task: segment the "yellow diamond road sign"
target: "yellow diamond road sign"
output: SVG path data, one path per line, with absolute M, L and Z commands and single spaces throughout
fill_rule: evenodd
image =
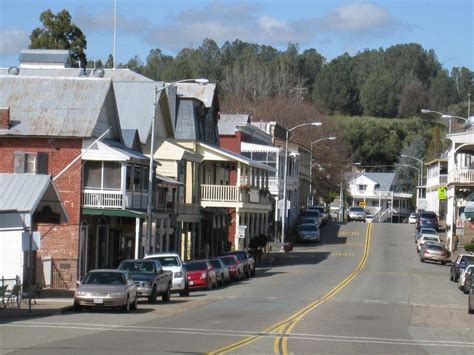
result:
M 439 186 L 441 187 L 438 187 L 438 199 L 441 200 L 445 200 L 447 199 L 446 192 L 447 188 L 443 186 Z

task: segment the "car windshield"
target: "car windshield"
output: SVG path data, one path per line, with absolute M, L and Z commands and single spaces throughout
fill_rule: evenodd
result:
M 434 237 L 426 236 L 422 238 L 424 239 L 422 240 L 427 241 L 438 241 L 438 238 Z
M 351 207 L 350 210 L 350 212 L 364 212 L 364 209 L 360 207 Z
M 444 247 L 442 245 L 432 244 L 430 243 L 429 245 L 428 243 L 426 248 L 432 250 L 436 250 L 440 251 L 444 250 Z
M 154 273 L 155 269 L 154 268 L 153 262 L 139 261 L 126 261 L 121 263 L 118 269 L 120 270 L 124 270 L 132 272 L 149 273 Z
M 230 255 L 235 255 L 239 260 L 243 260 L 247 257 L 246 256 L 245 252 L 232 252 L 230 253 L 226 253 Z
M 213 260 L 210 260 L 211 265 L 215 268 L 221 268 L 222 266 L 219 260 L 215 259 L 211 259 Z
M 421 229 L 421 234 L 427 234 L 436 235 L 438 234 L 436 230 L 432 229 Z
M 303 211 L 301 214 L 302 217 L 310 217 L 319 218 L 320 216 L 319 212 L 316 210 L 311 210 L 309 211 Z
M 162 257 L 153 258 L 151 259 L 156 259 L 160 261 L 161 265 L 164 267 L 180 266 L 178 258 L 174 256 L 160 256 Z
M 220 259 L 226 266 L 235 264 L 235 259 L 231 257 L 221 257 Z
M 410 216 L 410 218 L 416 218 L 418 215 L 416 213 L 412 213 Z
M 436 219 L 437 217 L 435 213 L 431 212 L 423 212 L 420 217 L 422 218 L 431 219 Z
M 90 272 L 83 278 L 82 284 L 87 285 L 126 285 L 126 280 L 124 274 L 120 272 Z
M 465 264 L 469 264 L 474 263 L 474 256 L 463 256 L 460 262 L 460 263 Z
M 207 270 L 208 267 L 206 262 L 202 261 L 203 262 L 190 262 L 185 265 L 186 270 L 189 271 L 200 271 Z
M 299 228 L 300 231 L 316 231 L 319 229 L 314 225 L 307 224 L 305 225 L 300 225 Z

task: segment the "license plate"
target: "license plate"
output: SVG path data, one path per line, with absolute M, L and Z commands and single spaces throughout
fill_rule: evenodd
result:
M 99 298 L 95 298 L 94 300 L 94 304 L 103 304 L 103 299 Z
M 189 285 L 192 285 L 190 286 L 194 285 L 194 281 L 189 281 Z

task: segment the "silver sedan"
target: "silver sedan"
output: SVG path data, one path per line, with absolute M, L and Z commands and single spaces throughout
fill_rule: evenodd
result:
M 101 270 L 93 270 L 88 272 L 80 284 L 79 282 L 74 297 L 74 310 L 79 311 L 84 307 L 120 307 L 123 311 L 127 312 L 131 309 L 137 309 L 137 287 L 135 283 L 129 276 L 128 272 L 120 270 L 110 270 L 105 269 Z

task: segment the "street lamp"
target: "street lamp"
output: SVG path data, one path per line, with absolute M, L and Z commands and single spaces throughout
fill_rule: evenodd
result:
M 286 191 L 287 179 L 287 169 L 288 151 L 288 147 L 289 133 L 298 128 L 306 126 L 320 126 L 323 124 L 320 122 L 313 122 L 311 123 L 304 123 L 291 128 L 286 130 L 285 147 L 285 153 L 284 170 L 283 193 L 283 209 L 282 224 L 282 228 L 281 243 L 283 244 L 285 240 L 285 226 L 287 211 Z
M 331 137 L 327 137 L 319 139 L 318 139 L 312 142 L 310 146 L 311 153 L 310 158 L 310 191 L 311 201 L 313 204 L 312 182 L 312 175 L 313 157 L 313 148 L 312 150 L 313 145 L 321 141 L 328 140 L 335 140 L 338 138 L 334 136 L 329 136 Z
M 153 177 L 155 173 L 153 168 L 154 144 L 155 128 L 156 110 L 158 103 L 158 94 L 172 86 L 181 83 L 197 83 L 202 85 L 206 85 L 209 81 L 208 79 L 201 78 L 197 79 L 185 79 L 169 83 L 159 88 L 155 86 L 154 96 L 153 113 L 151 125 L 150 155 L 149 162 L 148 190 L 147 217 L 147 230 L 145 242 L 145 256 L 150 252 L 152 228 L 152 221 L 153 217 L 152 213 L 153 207 Z
M 468 108 L 468 118 L 466 118 L 458 116 L 445 114 L 440 112 L 431 110 L 423 109 L 420 111 L 424 114 L 427 114 L 432 113 L 437 114 L 441 116 L 441 118 L 448 119 L 449 119 L 448 133 L 450 134 L 451 132 L 452 119 L 454 118 L 456 119 L 460 119 L 466 122 L 466 123 L 470 122 L 469 111 L 469 107 Z M 469 102 L 470 100 L 470 94 L 469 96 Z M 470 106 L 470 101 L 468 105 L 468 106 Z

